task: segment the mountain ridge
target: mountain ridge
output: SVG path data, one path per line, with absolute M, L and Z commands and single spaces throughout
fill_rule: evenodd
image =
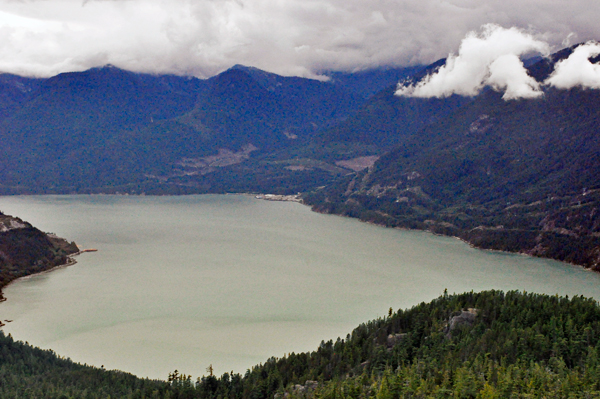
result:
M 278 149 L 297 146 L 300 141 L 307 140 L 321 126 L 326 126 L 346 117 L 363 101 L 360 97 L 338 86 L 313 80 L 291 77 L 283 77 L 247 68 L 233 68 L 205 81 L 172 76 L 157 76 L 134 73 L 107 66 L 82 72 L 61 74 L 43 81 L 26 101 L 0 123 L 0 134 L 6 139 L 0 149 L 0 176 L 4 193 L 142 192 L 172 192 L 180 189 L 204 192 L 219 184 L 218 179 L 192 178 L 178 167 L 184 158 L 201 158 L 218 154 L 222 150 L 235 151 L 252 144 L 264 155 Z M 277 90 L 270 90 L 250 75 L 249 70 L 256 76 L 266 76 L 277 83 Z M 288 172 L 282 167 L 273 172 L 279 174 Z M 167 143 L 179 143 L 177 148 Z

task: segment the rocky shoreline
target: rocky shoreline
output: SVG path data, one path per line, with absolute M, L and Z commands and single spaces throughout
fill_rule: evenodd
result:
M 259 194 L 255 196 L 256 199 L 260 199 L 270 201 L 279 201 L 296 202 L 301 203 L 302 201 L 300 194 L 296 195 L 287 195 L 267 194 Z
M 420 231 L 439 236 L 457 239 L 475 249 L 485 251 L 503 253 L 530 257 L 541 258 L 560 262 L 574 266 L 580 267 L 584 270 L 596 273 L 600 273 L 600 266 L 597 264 L 592 266 L 567 260 L 562 258 L 550 256 L 531 252 L 531 251 L 499 249 L 493 247 L 483 246 L 476 242 L 472 241 L 468 238 L 452 233 L 448 233 L 441 231 L 437 231 L 430 228 L 414 228 L 403 226 L 389 226 L 384 223 L 372 220 L 362 219 L 360 217 L 347 215 L 342 213 L 331 212 L 316 205 L 302 202 L 306 205 L 310 207 L 312 211 L 317 213 L 345 217 L 358 220 L 358 221 L 376 226 L 401 230 L 412 231 Z

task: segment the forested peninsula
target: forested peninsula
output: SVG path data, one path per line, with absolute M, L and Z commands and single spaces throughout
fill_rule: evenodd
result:
M 58 266 L 68 264 L 73 261 L 69 256 L 79 252 L 77 245 L 53 234 L 45 233 L 34 227 L 29 223 L 15 217 L 0 213 L 0 300 L 4 300 L 1 289 L 14 280 L 18 278 L 46 271 Z
M 283 398 L 377 398 L 600 398 L 600 307 L 595 300 L 577 296 L 571 298 L 520 292 L 485 291 L 480 293 L 444 294 L 431 302 L 419 304 L 408 310 L 389 310 L 388 316 L 361 324 L 344 338 L 323 342 L 313 352 L 289 354 L 282 358 L 271 358 L 242 374 L 226 373 L 218 378 L 207 368 L 207 375 L 196 378 L 174 370 L 165 382 L 141 379 L 127 373 L 76 364 L 49 351 L 38 349 L 0 333 L 0 398 L 104 398 L 111 397 L 134 398 L 276 399 Z

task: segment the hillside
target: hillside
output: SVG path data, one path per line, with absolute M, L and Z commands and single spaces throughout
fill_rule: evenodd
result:
M 45 233 L 18 218 L 6 215 L 0 212 L 0 300 L 3 300 L 1 289 L 15 279 L 48 270 L 57 266 L 67 264 L 70 260 L 68 256 L 79 251 L 76 245 L 54 235 Z
M 525 253 L 574 263 L 596 270 L 600 270 L 600 180 L 600 137 L 598 128 L 600 91 L 575 88 L 569 90 L 547 89 L 542 99 L 504 101 L 498 92 L 487 90 L 446 117 L 436 121 L 408 136 L 367 170 L 348 176 L 320 190 L 313 191 L 305 199 L 316 211 L 341 214 L 392 227 L 415 228 L 459 237 L 478 247 Z M 547 77 L 555 62 L 568 56 L 573 49 L 567 49 L 530 66 L 530 74 L 540 79 Z
M 322 146 L 330 146 L 334 143 L 352 143 L 377 147 L 380 151 L 386 151 L 394 146 L 404 142 L 407 138 L 423 128 L 450 115 L 460 107 L 471 102 L 471 98 L 454 95 L 446 98 L 413 98 L 394 96 L 399 81 L 418 81 L 444 64 L 445 58 L 423 68 L 415 68 L 412 73 L 404 76 L 373 95 L 360 110 L 341 123 L 331 128 L 323 130 L 318 134 L 316 139 Z
M 174 371 L 167 382 L 143 380 L 126 373 L 78 365 L 51 352 L 37 349 L 0 334 L 0 375 L 3 382 L 0 386 L 1 397 L 42 396 L 47 398 L 74 397 L 183 398 L 354 398 L 426 398 L 431 397 L 490 398 L 509 397 L 600 398 L 600 363 L 598 359 L 600 328 L 600 307 L 596 301 L 580 297 L 571 298 L 516 292 L 487 291 L 479 293 L 445 294 L 429 303 L 422 303 L 410 309 L 394 311 L 390 308 L 388 316 L 362 324 L 344 338 L 325 341 L 313 352 L 290 354 L 282 358 L 271 358 L 243 374 L 225 373 L 222 377 L 213 376 L 209 367 L 206 375 L 193 381 L 191 376 Z
M 24 103 L 29 100 L 32 95 L 39 87 L 43 81 L 43 79 L 28 78 L 9 74 L 0 74 L 0 120 L 3 120 L 20 107 Z
M 420 67 L 360 71 L 352 73 L 326 72 L 331 80 L 325 82 L 301 78 L 280 76 L 253 68 L 237 65 L 208 80 L 164 75 L 158 76 L 128 72 L 109 65 L 82 72 L 66 73 L 47 79 L 30 79 L 2 74 L 4 85 L 0 85 L 0 109 L 6 110 L 4 119 L 0 114 L 0 135 L 5 138 L 0 149 L 0 194 L 80 193 L 131 193 L 168 194 L 236 192 L 270 192 L 289 194 L 312 189 L 357 169 L 366 157 L 375 158 L 401 141 L 403 137 L 449 113 L 468 100 L 459 98 L 444 100 L 403 100 L 390 95 L 397 80 L 422 74 Z
M 157 77 L 127 72 L 111 66 L 75 73 L 66 73 L 44 80 L 10 116 L 0 122 L 0 132 L 3 138 L 3 144 L 0 148 L 0 174 L 2 182 L 2 191 L 9 193 L 38 193 L 64 190 L 68 192 L 93 181 L 101 184 L 107 181 L 122 182 L 131 178 L 128 172 L 120 170 L 120 164 L 113 162 L 117 156 L 109 147 L 120 141 L 120 134 L 125 129 L 151 123 L 154 119 L 159 120 L 171 118 L 190 110 L 194 105 L 200 84 L 198 80 L 166 76 Z
M 256 157 L 264 157 L 276 151 L 301 145 L 310 140 L 317 130 L 330 126 L 346 118 L 365 101 L 361 93 L 348 90 L 341 85 L 300 78 L 279 76 L 252 68 L 236 66 L 208 80 L 171 76 L 157 76 L 127 72 L 111 66 L 80 72 L 66 73 L 44 80 L 31 80 L 3 75 L 11 85 L 0 85 L 0 109 L 5 108 L 9 116 L 0 120 L 0 135 L 4 138 L 0 150 L 0 192 L 6 194 L 27 193 L 116 192 L 220 192 L 219 179 L 209 175 Z M 284 166 L 271 165 L 276 174 L 291 174 Z M 15 84 L 27 91 L 26 95 L 15 89 Z

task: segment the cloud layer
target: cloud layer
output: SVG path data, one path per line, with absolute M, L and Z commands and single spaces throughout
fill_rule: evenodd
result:
M 490 86 L 495 90 L 504 92 L 503 99 L 508 100 L 523 98 L 536 98 L 543 95 L 542 85 L 529 75 L 521 60 L 527 54 L 540 54 L 547 57 L 551 47 L 544 41 L 535 38 L 530 34 L 516 28 L 506 29 L 494 24 L 487 24 L 482 29 L 482 33 L 469 32 L 462 42 L 457 55 L 451 53 L 447 58 L 445 64 L 436 71 L 415 84 L 411 83 L 400 83 L 396 92 L 398 96 L 429 98 L 434 97 L 440 98 L 455 94 L 465 96 L 476 96 L 485 86 Z M 542 84 L 562 89 L 569 89 L 577 86 L 585 88 L 600 88 L 600 65 L 591 62 L 590 58 L 600 54 L 600 44 L 591 41 L 577 47 L 568 58 L 556 63 L 554 73 Z
M 548 54 L 550 48 L 547 44 L 516 28 L 505 29 L 497 25 L 488 24 L 483 27 L 483 32 L 480 36 L 471 31 L 462 42 L 459 49 L 458 55 L 450 54 L 445 63 L 436 73 L 428 76 L 416 85 L 399 86 L 397 95 L 417 97 L 445 97 L 455 94 L 466 96 L 473 96 L 478 94 L 484 86 L 489 85 L 499 90 L 505 90 L 504 99 L 512 99 L 518 97 L 535 97 L 541 95 L 538 83 L 528 75 L 519 57 L 534 52 Z
M 386 65 L 404 65 L 433 62 L 457 48 L 465 34 L 489 22 L 544 33 L 543 39 L 552 46 L 561 47 L 561 42 L 572 33 L 572 41 L 600 38 L 600 9 L 593 0 L 552 0 L 534 1 L 508 0 L 335 0 L 10 0 L 0 2 L 0 71 L 46 77 L 64 71 L 82 70 L 109 63 L 134 71 L 183 74 L 208 77 L 239 63 L 286 75 L 314 76 L 324 69 L 353 70 Z M 521 77 L 498 77 L 500 85 L 507 79 L 523 78 Z

